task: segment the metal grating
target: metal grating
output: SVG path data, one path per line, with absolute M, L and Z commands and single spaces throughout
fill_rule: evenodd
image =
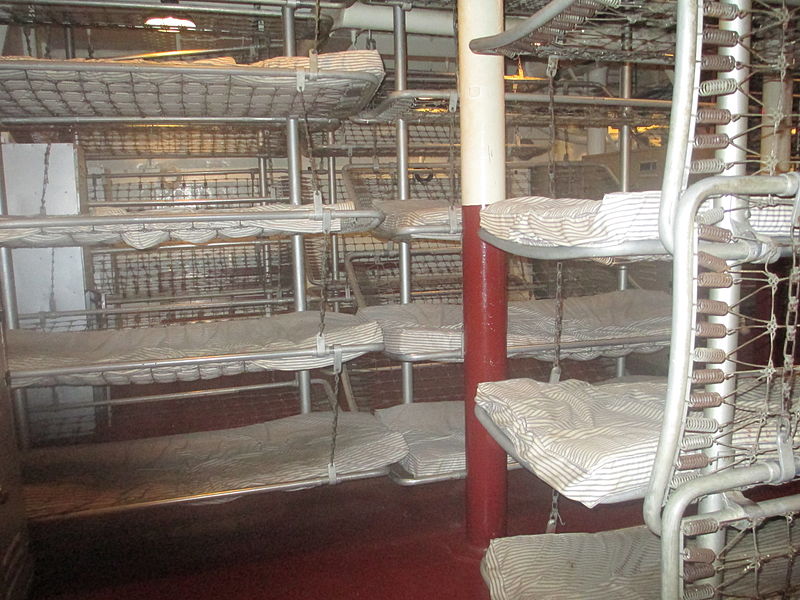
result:
M 188 319 L 190 313 L 199 311 L 191 303 L 208 303 L 215 300 L 236 299 L 266 299 L 287 302 L 293 297 L 290 241 L 283 239 L 271 239 L 263 242 L 215 244 L 208 246 L 181 246 L 150 251 L 138 251 L 113 249 L 93 251 L 91 256 L 93 292 L 102 298 L 105 306 L 120 306 L 138 303 L 177 303 L 173 312 L 181 314 L 180 320 Z M 220 315 L 273 312 L 269 307 L 244 306 L 218 309 L 208 308 L 201 313 L 204 318 Z M 149 316 L 132 316 L 137 325 L 149 324 Z M 117 322 L 117 326 L 136 326 L 126 320 Z M 162 323 L 166 317 L 157 315 L 152 317 Z M 158 310 L 166 312 L 171 307 L 165 306 Z
M 552 57 L 571 60 L 588 60 L 604 62 L 631 62 L 670 65 L 674 60 L 674 36 L 676 3 L 672 2 L 635 0 L 604 1 L 600 0 L 578 0 L 552 19 L 541 21 L 535 29 L 530 19 L 499 35 L 472 41 L 470 46 L 475 51 L 500 54 L 512 58 L 522 55 L 546 58 Z M 543 6 L 543 2 L 530 6 L 531 14 Z
M 289 178 L 286 171 L 266 170 L 266 200 L 254 200 L 261 198 L 260 177 L 257 168 L 245 170 L 188 172 L 188 171 L 163 172 L 140 174 L 136 173 L 98 174 L 89 175 L 88 196 L 90 205 L 106 205 L 123 204 L 129 207 L 139 204 L 143 208 L 196 205 L 211 209 L 245 207 L 272 201 L 279 202 L 289 202 Z M 301 198 L 304 203 L 313 203 L 315 184 L 321 185 L 310 172 L 302 172 L 301 177 Z

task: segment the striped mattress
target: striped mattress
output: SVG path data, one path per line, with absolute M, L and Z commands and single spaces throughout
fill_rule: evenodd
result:
M 331 452 L 332 413 L 313 413 L 232 429 L 185 434 L 129 441 L 38 449 L 26 452 L 23 458 L 24 489 L 29 518 L 40 518 L 96 510 L 120 509 L 134 505 L 204 494 L 211 495 L 233 490 L 245 491 L 259 487 L 280 486 L 284 489 L 298 489 L 331 482 L 328 466 Z M 382 469 L 401 459 L 408 450 L 401 434 L 387 430 L 374 416 L 364 413 L 339 413 L 334 459 L 336 477 L 353 479 L 356 474 Z
M 406 471 L 416 478 L 422 478 L 459 473 L 466 474 L 465 441 L 465 420 L 464 403 L 460 401 L 447 401 L 443 402 L 424 402 L 400 405 L 375 411 L 376 416 L 389 430 L 398 432 L 403 435 L 409 449 L 408 454 L 399 463 Z M 509 457 L 508 463 L 514 464 L 514 460 Z
M 660 539 L 643 527 L 638 527 L 597 533 L 563 533 L 500 538 L 492 540 L 481 564 L 481 573 L 489 588 L 492 600 L 651 600 L 660 596 Z
M 505 381 L 479 384 L 475 403 L 484 410 L 499 431 L 513 447 L 516 457 L 525 467 L 560 493 L 589 507 L 643 497 L 649 481 L 661 430 L 666 384 L 665 380 L 625 381 L 594 384 L 573 380 L 552 384 L 526 379 L 514 379 Z M 756 416 L 734 424 L 732 448 L 751 448 L 764 458 L 775 451 L 776 419 L 762 419 L 760 415 L 764 405 L 764 386 L 753 386 L 741 393 L 736 402 L 743 414 Z M 800 435 L 795 431 L 796 440 L 800 440 Z
M 461 206 L 452 206 L 446 199 L 409 199 L 407 200 L 372 200 L 372 206 L 384 214 L 384 219 L 381 225 L 374 231 L 377 236 L 395 239 L 421 238 L 451 240 L 461 240 Z
M 575 343 L 574 347 L 562 348 L 562 355 L 579 360 L 588 360 L 603 356 L 619 357 L 632 352 L 653 352 L 667 346 L 671 327 L 671 297 L 663 292 L 633 289 L 589 296 L 565 298 L 562 343 Z M 385 353 L 408 360 L 419 360 L 435 354 L 437 359 L 459 361 L 463 359 L 463 345 L 462 306 L 455 305 L 414 303 L 406 305 L 375 306 L 361 309 L 358 314 L 368 320 L 378 322 L 383 329 Z M 508 349 L 510 355 L 535 357 L 544 360 L 553 360 L 554 350 L 556 304 L 552 298 L 508 303 Z M 620 339 L 620 344 L 598 345 L 597 341 Z M 658 339 L 625 343 L 625 338 L 659 338 Z
M 290 371 L 330 366 L 335 359 L 329 348 L 334 345 L 342 345 L 342 360 L 351 360 L 364 352 L 348 350 L 348 346 L 367 344 L 382 345 L 382 335 L 378 325 L 348 314 L 328 313 L 325 317 L 325 340 L 327 351 L 316 354 L 320 315 L 315 312 L 300 312 L 258 318 L 125 329 L 49 332 L 14 330 L 7 332 L 8 360 L 12 383 L 16 387 L 60 385 L 118 385 L 132 383 L 160 383 L 206 379 L 261 370 L 277 370 Z M 201 363 L 119 369 L 115 364 L 132 362 L 216 356 L 231 354 L 250 354 L 291 351 L 295 350 L 309 351 L 306 356 L 243 358 L 233 361 L 213 361 Z M 47 375 L 47 370 L 91 367 L 79 373 Z M 34 376 L 24 375 L 24 371 L 42 371 Z
M 578 246 L 594 248 L 612 247 L 628 242 L 659 239 L 659 212 L 661 191 L 640 192 L 616 192 L 606 194 L 601 201 L 567 198 L 554 199 L 535 196 L 506 199 L 483 208 L 481 212 L 481 227 L 489 233 L 499 238 L 520 244 L 543 247 L 566 246 Z M 757 232 L 766 235 L 784 236 L 790 234 L 792 207 L 781 205 L 751 210 L 750 223 Z
M 316 216 L 313 207 L 278 203 L 244 208 L 209 210 L 178 208 L 169 208 L 141 211 L 131 211 L 116 207 L 103 207 L 92 210 L 90 217 L 130 217 L 131 222 L 123 224 L 32 227 L 15 229 L 0 229 L 0 244 L 13 247 L 28 246 L 81 246 L 97 244 L 111 244 L 122 242 L 136 249 L 147 249 L 169 241 L 177 241 L 202 244 L 215 239 L 267 236 L 286 233 L 320 233 L 324 231 L 321 215 Z M 334 233 L 361 231 L 374 225 L 379 219 L 330 218 L 327 230 Z M 135 223 L 136 217 L 167 217 L 180 216 L 181 222 L 159 223 Z M 226 214 L 246 214 L 244 218 L 233 220 L 208 221 L 196 218 L 211 214 L 222 216 Z M 324 211 L 353 211 L 352 203 L 341 203 L 334 205 L 325 205 Z M 290 218 L 270 218 L 270 213 L 292 213 Z

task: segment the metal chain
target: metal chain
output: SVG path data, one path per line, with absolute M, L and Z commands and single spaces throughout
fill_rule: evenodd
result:
M 327 230 L 323 235 L 323 240 L 321 260 L 321 284 L 319 308 L 319 324 L 318 335 L 324 335 L 326 314 L 329 297 L 329 267 L 328 263 L 330 252 L 331 233 Z M 334 367 L 334 388 L 331 400 L 333 416 L 332 421 L 331 439 L 329 459 L 329 475 L 333 478 L 335 474 L 335 455 L 338 436 L 339 406 L 338 402 L 341 373 Z M 303 123 L 304 135 L 311 168 L 312 182 L 312 191 L 314 195 L 321 194 L 316 166 L 314 161 L 313 144 L 303 95 L 301 92 L 300 97 L 303 113 Z
M 46 203 L 46 195 L 49 184 L 49 176 L 50 160 L 52 144 L 48 143 L 46 146 L 44 155 L 43 178 L 42 191 L 40 199 L 40 216 L 47 216 Z
M 334 386 L 333 395 L 331 400 L 333 416 L 332 421 L 331 441 L 329 459 L 329 464 L 332 470 L 335 463 L 335 456 L 338 433 L 339 409 L 339 405 L 338 400 L 340 384 L 340 372 L 334 372 Z

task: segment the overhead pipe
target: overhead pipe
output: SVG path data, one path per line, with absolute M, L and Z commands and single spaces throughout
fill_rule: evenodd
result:
M 337 12 L 333 18 L 332 30 L 348 29 L 355 30 L 366 30 L 391 32 L 394 27 L 394 6 L 388 5 L 365 4 L 357 2 Z M 405 30 L 407 34 L 423 35 L 447 37 L 455 37 L 453 15 L 452 11 L 414 8 L 405 12 L 406 16 Z M 523 19 L 518 17 L 510 17 L 505 20 L 506 27 L 511 27 Z

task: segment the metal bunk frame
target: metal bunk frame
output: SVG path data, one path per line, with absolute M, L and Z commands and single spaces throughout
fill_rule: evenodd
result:
M 228 124 L 261 128 L 282 123 L 284 127 L 289 176 L 289 204 L 298 208 L 276 213 L 281 220 L 292 219 L 298 211 L 321 221 L 323 231 L 329 231 L 330 219 L 340 216 L 335 208 L 323 206 L 317 197 L 312 208 L 303 207 L 300 129 L 314 131 L 338 125 L 339 119 L 360 108 L 377 88 L 380 78 L 370 73 L 341 73 L 343 79 L 354 84 L 360 91 L 357 98 L 344 94 L 340 87 L 333 92 L 334 105 L 318 107 L 312 98 L 340 73 L 335 71 L 332 80 L 316 68 L 316 56 L 312 56 L 307 70 L 262 70 L 264 75 L 278 75 L 288 82 L 289 95 L 277 107 L 259 102 L 260 115 L 231 116 L 227 110 L 211 116 L 205 114 L 189 116 L 180 110 L 173 114 L 159 114 L 154 116 L 106 114 L 64 116 L 63 111 L 34 117 L 6 112 L 0 119 L 2 126 L 23 131 L 50 126 L 77 127 L 79 141 L 81 128 L 86 125 L 107 127 L 117 125 L 215 125 Z M 306 350 L 232 354 L 160 360 L 136 361 L 113 365 L 113 369 L 207 364 L 216 362 L 225 363 L 258 358 L 318 357 L 323 354 L 338 370 L 345 347 L 329 347 L 321 334 L 315 348 Z M 2 227 L 6 229 L 22 224 L 46 227 L 54 225 L 100 226 L 104 224 L 132 225 L 146 223 L 174 223 L 182 220 L 177 215 L 102 217 L 76 215 L 37 218 L 7 218 Z M 294 230 L 290 237 L 292 257 L 293 305 L 295 313 L 307 311 L 306 287 L 303 251 L 303 235 Z M 0 249 L 0 271 L 3 277 L 2 294 L 8 328 L 19 328 L 20 316 L 14 303 L 13 270 L 8 246 Z M 295 57 L 295 15 L 300 7 L 319 7 L 319 3 L 281 2 L 257 2 L 258 5 L 273 5 L 279 8 L 284 42 L 284 57 Z M 250 76 L 253 72 L 241 67 L 199 67 L 151 65 L 145 69 L 160 73 L 177 73 L 182 77 L 197 75 L 220 76 L 226 81 L 238 75 Z M 122 73 L 127 78 L 137 78 L 144 72 L 139 65 L 89 63 L 78 67 L 79 71 L 102 77 L 106 73 Z M 296 371 L 295 385 L 300 395 L 300 413 L 311 413 L 310 371 Z M 215 217 L 232 223 L 243 217 L 248 221 L 253 217 L 240 209 L 227 213 L 197 215 L 197 222 L 213 221 Z M 363 474 L 336 474 L 335 467 L 324 482 L 330 482 L 385 473 L 385 469 Z M 371 225 L 380 222 L 382 215 L 376 211 L 344 211 L 348 215 L 367 216 Z M 48 69 L 76 72 L 74 63 L 53 61 L 46 64 Z M 47 371 L 63 375 L 85 372 L 92 367 L 84 365 Z M 12 70 L 44 65 L 41 61 L 20 60 L 7 67 Z M 355 344 L 361 352 L 380 351 L 382 344 Z M 17 391 L 14 402 L 19 413 L 24 414 L 24 396 Z M 269 489 L 291 489 L 308 486 L 308 481 L 282 486 L 269 486 Z M 13 385 L 20 385 L 20 371 L 12 376 Z M 0 201 L 0 212 L 7 212 L 4 194 Z M 267 168 L 263 153 L 259 167 L 262 174 Z M 69 4 L 58 0 L 44 1 L 44 5 Z M 26 431 L 19 436 L 23 447 L 27 441 Z M 80 5 L 107 6 L 107 1 Z M 22 375 L 43 375 L 34 369 Z M 244 490 L 234 490 L 223 494 L 239 494 Z M 178 501 L 202 498 L 201 494 Z M 261 197 L 266 195 L 262 179 Z M 335 8 L 341 5 L 322 2 Z M 107 315 L 113 311 L 99 311 Z M 263 151 L 262 139 L 258 140 Z
M 797 370 L 793 357 L 797 308 L 797 224 L 800 178 L 796 173 L 774 176 L 745 176 L 742 146 L 732 145 L 720 151 L 727 176 L 704 179 L 684 191 L 690 170 L 690 146 L 695 124 L 700 71 L 702 42 L 717 39 L 703 31 L 703 9 L 720 21 L 719 36 L 737 40 L 734 48 L 722 50 L 720 61 L 742 65 L 729 81 L 730 99 L 719 104 L 730 115 L 746 115 L 750 50 L 737 42 L 750 36 L 749 3 L 718 4 L 678 0 L 675 89 L 659 222 L 661 251 L 674 256 L 673 331 L 665 418 L 643 511 L 650 530 L 661 535 L 661 597 L 665 599 L 728 597 L 722 580 L 729 543 L 723 534 L 728 526 L 740 530 L 735 539 L 752 532 L 751 558 L 733 554 L 741 570 L 732 575 L 734 584 L 749 573 L 756 577 L 752 586 L 730 593 L 762 598 L 762 593 L 782 593 L 762 588 L 758 578 L 764 564 L 776 560 L 787 567 L 776 574 L 786 593 L 797 593 L 798 583 L 791 570 L 796 552 L 792 544 L 791 522 L 800 508 L 800 497 L 794 496 L 752 503 L 737 492 L 745 487 L 793 481 L 800 473 L 800 462 L 792 439 L 796 432 L 796 409 L 790 403 Z M 781 388 L 777 410 L 767 401 L 757 434 L 768 446 L 749 448 L 750 458 L 734 464 L 734 453 L 747 451 L 734 445 L 733 436 L 738 425 L 733 420 L 738 374 L 739 264 L 771 262 L 788 253 L 795 257 L 791 272 L 783 281 L 789 288 L 785 336 L 790 349 L 783 348 L 784 365 L 773 367 L 771 355 L 760 384 L 769 398 L 771 382 Z M 794 206 L 790 227 L 795 229 L 790 239 L 755 235 L 744 213 L 748 206 L 745 196 L 761 198 L 761 203 Z M 525 37 L 574 5 L 601 9 L 600 4 L 555 0 L 523 26 Z M 760 548 L 755 534 L 764 521 L 776 516 L 789 540 L 774 551 Z M 700 312 L 697 287 L 712 287 L 708 301 L 725 308 L 703 309 L 711 317 L 706 325 L 718 328 L 719 334 L 696 331 L 694 319 Z M 562 248 L 544 249 L 548 258 L 610 255 L 609 249 Z M 475 50 L 519 41 L 519 30 L 471 42 Z M 476 415 L 502 447 L 514 453 L 514 446 L 480 408 Z M 724 119 L 717 133 L 731 140 L 747 130 L 746 120 Z M 538 552 L 554 552 L 559 537 L 532 536 Z M 708 421 L 708 444 L 699 442 L 699 421 Z M 688 411 L 706 408 L 695 426 L 686 421 Z M 688 505 L 699 499 L 698 516 L 684 517 Z M 630 583 L 641 565 L 623 567 Z M 763 277 L 775 287 L 779 277 L 766 269 Z M 705 85 L 713 95 L 724 93 L 725 85 Z M 760 374 L 759 364 L 744 363 L 740 368 Z M 543 589 L 555 590 L 556 580 L 542 578 Z M 473 498 L 467 502 L 496 506 L 489 498 Z M 762 434 L 771 418 L 777 421 L 775 432 Z M 573 557 L 577 547 L 567 540 L 562 548 Z M 713 199 L 712 208 L 699 216 L 700 205 Z M 485 564 L 486 572 L 504 568 L 501 563 Z M 644 597 L 650 597 L 656 590 L 636 589 Z M 521 246 L 505 243 L 505 249 L 517 252 Z M 685 547 L 686 539 L 697 537 L 695 546 Z M 591 560 L 610 560 L 607 551 Z M 780 343 L 769 326 L 771 344 Z M 720 220 L 732 233 L 714 227 Z M 701 347 L 695 347 L 695 338 L 707 338 Z M 479 542 L 488 542 L 484 525 Z M 693 363 L 707 363 L 707 368 L 693 367 Z M 700 265 L 712 272 L 698 274 Z M 616 250 L 632 251 L 630 244 Z

